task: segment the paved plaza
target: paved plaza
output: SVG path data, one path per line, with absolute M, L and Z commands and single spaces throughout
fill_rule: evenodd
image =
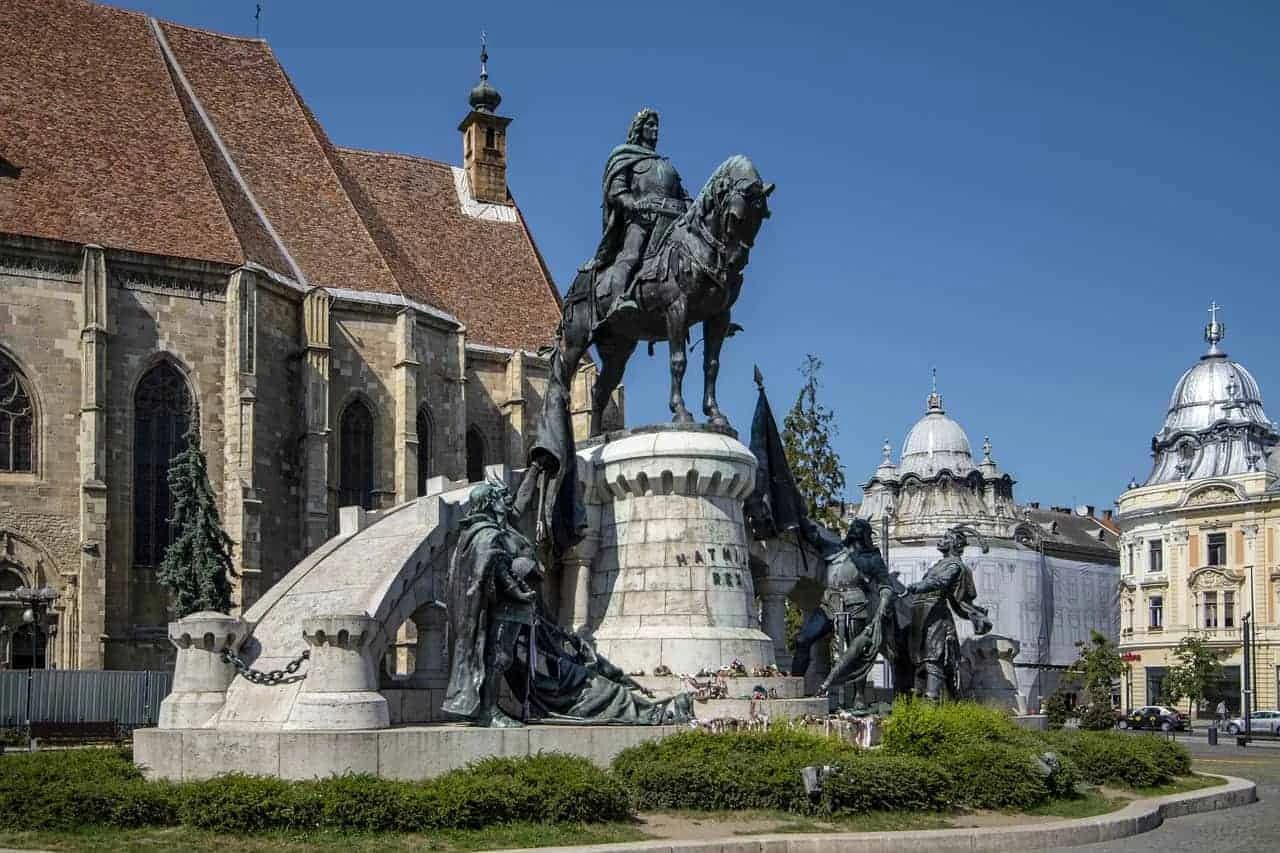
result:
M 1196 772 L 1220 773 L 1250 779 L 1257 783 L 1258 802 L 1254 805 L 1172 819 L 1149 833 L 1112 842 L 1059 849 L 1077 851 L 1115 851 L 1119 853 L 1178 853 L 1185 851 L 1224 853 L 1231 851 L 1263 851 L 1280 849 L 1280 813 L 1275 806 L 1280 797 L 1280 744 L 1253 745 L 1244 749 L 1237 748 L 1232 741 L 1225 739 L 1216 747 L 1209 747 L 1201 732 L 1192 737 L 1178 739 L 1192 751 Z

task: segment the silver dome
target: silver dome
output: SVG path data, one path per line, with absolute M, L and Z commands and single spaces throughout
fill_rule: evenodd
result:
M 1155 465 L 1145 484 L 1150 485 L 1259 471 L 1266 467 L 1271 450 L 1280 440 L 1280 435 L 1264 410 L 1260 388 L 1251 373 L 1239 363 L 1230 360 L 1219 346 L 1225 335 L 1225 327 L 1216 320 L 1216 308 L 1204 333 L 1209 349 L 1178 381 L 1171 397 L 1164 424 L 1151 443 Z
M 1162 432 L 1169 433 L 1184 430 L 1196 431 L 1208 428 L 1221 421 L 1270 425 L 1270 421 L 1263 409 L 1260 388 L 1250 372 L 1237 362 L 1229 360 L 1224 353 L 1203 356 L 1199 362 L 1183 374 L 1173 392 Z
M 930 477 L 944 469 L 956 474 L 964 474 L 974 469 L 971 447 L 965 431 L 959 424 L 944 413 L 940 395 L 935 392 L 928 397 L 928 411 L 910 430 L 904 442 L 899 469 L 901 475 L 915 474 L 921 477 Z

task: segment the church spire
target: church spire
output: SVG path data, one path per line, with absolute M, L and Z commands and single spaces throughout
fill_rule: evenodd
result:
M 497 89 L 489 83 L 487 67 L 488 56 L 487 51 L 487 35 L 483 30 L 481 35 L 480 72 L 480 78 L 478 84 L 470 91 L 469 102 L 473 110 L 488 113 L 495 113 L 502 99 Z
M 482 33 L 480 59 L 480 79 L 469 95 L 470 111 L 459 127 L 463 135 L 464 151 L 463 164 L 472 197 L 477 201 L 492 204 L 510 204 L 507 185 L 507 156 L 506 129 L 512 119 L 497 115 L 496 111 L 502 100 L 500 93 L 489 81 L 488 68 L 487 35 Z

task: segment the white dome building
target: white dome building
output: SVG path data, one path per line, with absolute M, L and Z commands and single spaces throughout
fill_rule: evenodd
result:
M 1121 648 L 1133 660 L 1132 678 L 1124 678 L 1125 704 L 1135 707 L 1166 701 L 1165 680 L 1174 664 L 1173 651 L 1184 637 L 1203 637 L 1223 655 L 1222 676 L 1204 696 L 1210 715 L 1219 701 L 1225 701 L 1233 715 L 1240 713 L 1246 678 L 1240 635 L 1244 615 L 1252 612 L 1258 644 L 1254 658 L 1258 680 L 1253 693 L 1257 707 L 1275 707 L 1280 671 L 1280 576 L 1276 558 L 1280 527 L 1280 482 L 1276 450 L 1280 432 L 1266 414 L 1258 382 L 1243 365 L 1230 359 L 1220 346 L 1226 334 L 1214 304 L 1204 335 L 1209 348 L 1176 382 L 1161 428 L 1151 440 L 1152 470 L 1144 483 L 1132 482 L 1117 501 L 1121 560 Z

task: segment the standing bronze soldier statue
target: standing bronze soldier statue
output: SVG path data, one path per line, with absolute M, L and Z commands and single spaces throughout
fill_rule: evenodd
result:
M 523 725 L 502 712 L 498 704 L 500 683 L 516 659 L 518 641 L 533 643 L 537 594 L 528 584 L 541 577 L 534 546 L 513 524 L 525 508 L 521 499 L 514 500 L 503 483 L 485 482 L 471 491 L 469 510 L 462 520 L 458 544 L 449 568 L 448 583 L 448 610 L 453 648 L 450 678 L 443 709 L 447 714 L 470 719 L 477 725 L 503 728 Z
M 937 546 L 944 556 L 929 569 L 921 580 L 908 585 L 907 590 L 911 595 L 912 618 L 910 636 L 910 653 L 915 666 L 915 692 L 934 702 L 941 698 L 944 687 L 953 699 L 959 695 L 960 648 L 954 613 L 970 621 L 976 635 L 988 634 L 993 628 L 986 610 L 976 604 L 976 586 L 972 572 L 961 559 L 970 534 L 978 540 L 984 553 L 988 550 L 985 540 L 977 530 L 968 525 L 957 525 L 946 532 Z
M 812 645 L 833 632 L 841 656 L 819 688 L 819 695 L 824 695 L 833 688 L 848 683 L 853 683 L 854 694 L 851 710 L 855 713 L 867 713 L 866 691 L 867 677 L 878 655 L 883 654 L 889 662 L 897 661 L 899 652 L 897 638 L 899 631 L 897 600 L 907 590 L 888 571 L 880 551 L 874 544 L 871 526 L 863 519 L 854 519 L 844 540 L 806 518 L 801 520 L 799 531 L 804 540 L 822 555 L 826 563 L 826 590 L 819 608 L 809 616 L 796 640 L 796 652 L 792 666 L 794 675 L 803 675 L 809 664 Z
M 603 180 L 603 235 L 596 253 L 588 267 L 596 270 L 596 302 L 597 320 L 603 320 L 612 310 L 623 311 L 638 308 L 632 293 L 635 273 L 649 249 L 659 246 L 676 218 L 687 210 L 691 202 L 678 173 L 666 158 L 656 153 L 659 131 L 659 116 L 655 110 L 644 108 L 631 121 L 626 143 L 615 147 L 607 160 Z

